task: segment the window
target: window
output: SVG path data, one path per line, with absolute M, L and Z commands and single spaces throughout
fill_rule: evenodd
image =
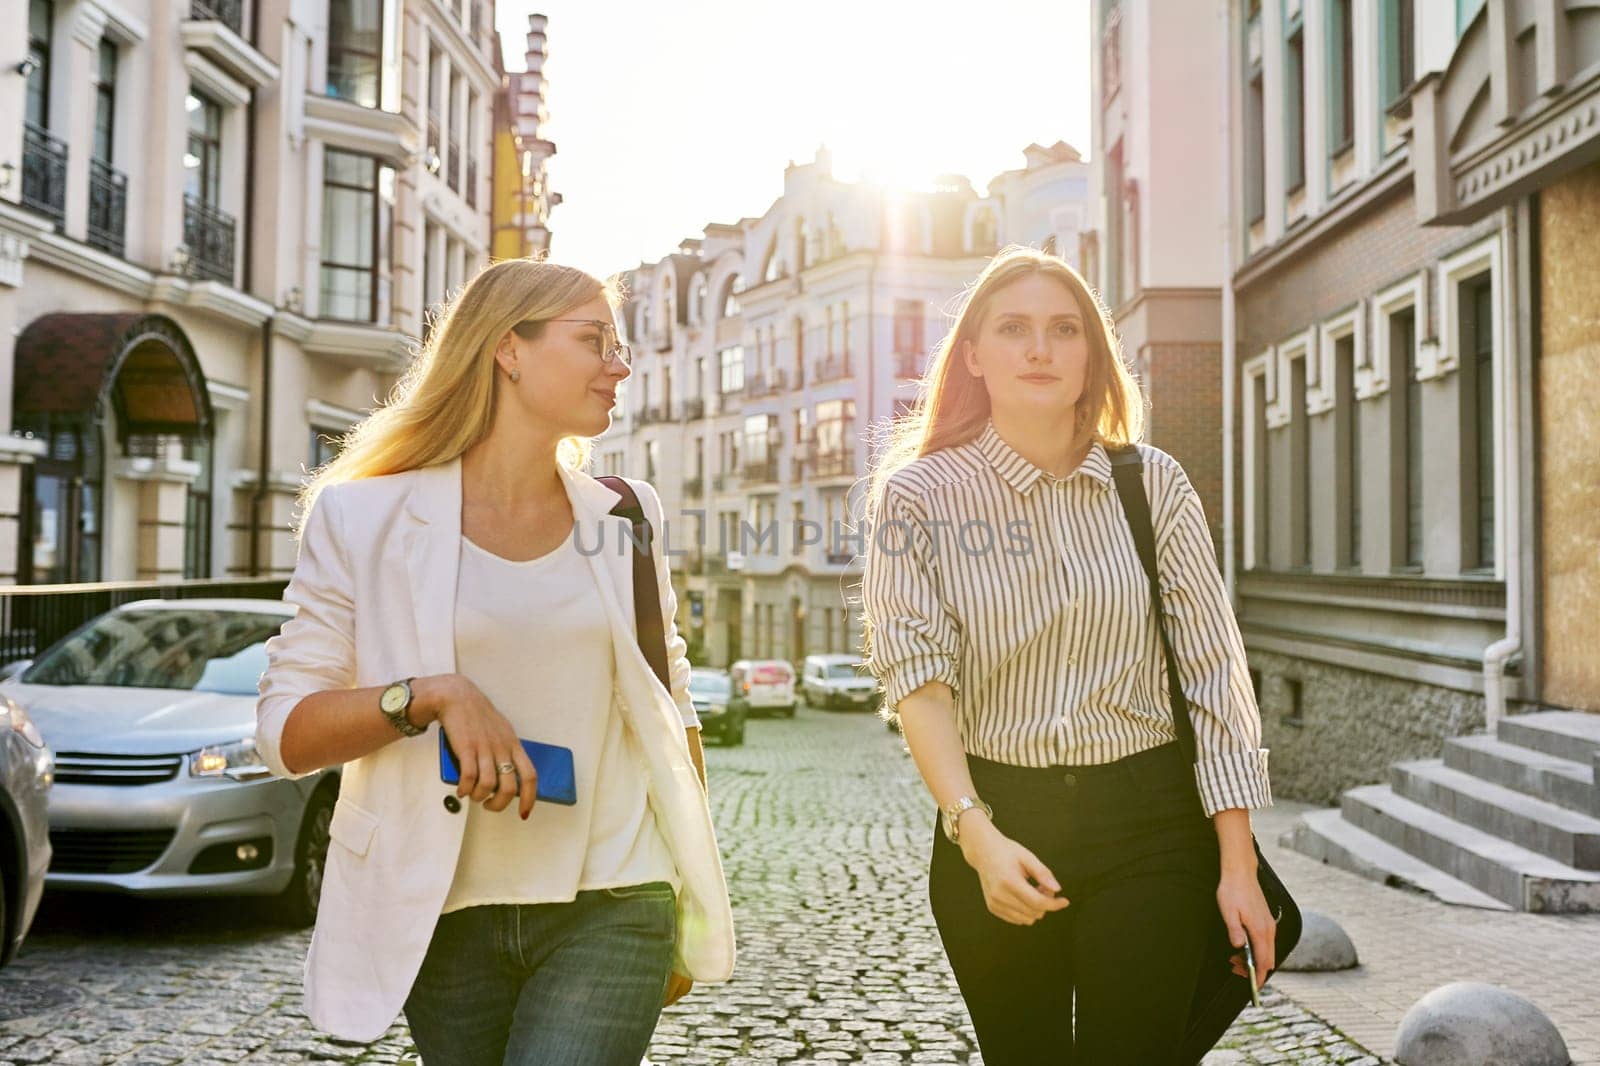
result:
M 370 322 L 387 322 L 389 317 L 389 263 L 394 193 L 394 171 L 372 158 L 329 148 L 324 151 L 324 183 L 323 187 L 320 310 L 321 317 Z
M 448 127 L 447 138 L 447 154 L 445 162 L 447 185 L 451 189 L 459 192 L 461 179 L 460 168 L 461 159 L 460 134 L 461 101 L 463 94 L 463 80 L 459 74 L 452 73 L 447 104 L 449 111 L 447 118 Z
M 645 442 L 644 452 L 645 456 L 645 480 L 652 482 L 657 479 L 659 467 L 659 441 L 653 439 Z
M 1340 156 L 1353 145 L 1354 125 L 1353 18 L 1352 11 L 1352 0 L 1331 0 L 1329 8 L 1330 17 L 1329 38 L 1330 46 L 1329 67 L 1331 80 L 1329 93 L 1330 115 L 1329 126 L 1332 156 Z
M 1308 355 L 1290 360 L 1290 396 L 1293 403 L 1288 435 L 1290 448 L 1291 567 L 1311 567 L 1313 529 L 1311 516 L 1310 467 L 1309 394 L 1307 384 L 1307 359 L 1313 356 Z
M 664 417 L 671 418 L 672 414 L 673 387 L 672 380 L 672 367 L 663 367 L 662 375 L 663 379 L 663 396 L 661 408 Z
M 475 207 L 477 202 L 477 158 L 479 149 L 478 144 L 478 100 L 476 92 L 468 89 L 466 97 L 466 113 L 465 117 L 466 135 L 465 167 L 466 171 L 464 197 L 469 207 Z
M 1285 57 L 1285 181 L 1287 193 L 1292 194 L 1302 189 L 1305 181 L 1305 99 L 1304 34 L 1303 27 L 1297 25 L 1288 40 Z
M 185 193 L 190 197 L 215 208 L 219 202 L 222 109 L 220 105 L 198 92 L 191 91 L 186 98 L 188 121 L 187 147 L 184 162 L 186 173 Z
M 1414 79 L 1415 45 L 1415 0 L 1385 0 L 1384 9 L 1386 50 L 1384 103 L 1386 107 L 1391 106 L 1408 90 Z
M 774 437 L 778 429 L 778 416 L 773 414 L 748 415 L 744 420 L 745 467 L 750 468 L 770 466 L 776 459 Z
M 107 39 L 102 39 L 99 44 L 97 77 L 95 91 L 96 105 L 93 150 L 93 158 L 109 166 L 113 160 L 113 140 L 115 109 L 115 87 L 117 71 L 117 52 L 114 43 Z
M 1462 283 L 1459 303 L 1461 352 L 1460 363 L 1461 424 L 1464 432 L 1462 453 L 1464 517 L 1463 527 L 1465 569 L 1492 570 L 1495 564 L 1495 526 L 1496 512 L 1494 395 L 1493 290 L 1489 273 L 1481 274 Z
M 380 101 L 383 25 L 382 0 L 343 0 L 328 5 L 329 24 L 326 95 L 349 101 L 364 107 L 378 108 Z
M 442 152 L 442 143 L 440 139 L 440 123 L 442 84 L 441 48 L 436 42 L 430 37 L 427 68 L 427 148 L 436 155 Z
M 42 131 L 49 129 L 49 87 L 54 5 L 50 0 L 30 0 L 28 57 L 33 68 L 26 79 L 25 121 Z
M 1395 453 L 1404 458 L 1399 511 L 1405 517 L 1399 541 L 1399 560 L 1404 567 L 1422 568 L 1423 562 L 1422 455 L 1422 417 L 1421 386 L 1415 354 L 1415 307 L 1396 312 L 1389 320 L 1392 388 L 1390 401 L 1396 405 L 1399 442 Z
M 745 364 L 742 346 L 734 345 L 723 349 L 719 353 L 719 391 L 723 396 L 744 391 L 744 368 Z
M 775 281 L 784 276 L 782 263 L 777 253 L 777 241 L 775 237 L 767 254 L 762 273 L 763 282 Z
M 213 505 L 212 494 L 212 444 L 207 440 L 185 439 L 182 444 L 184 458 L 199 462 L 200 472 L 186 489 L 185 545 L 184 579 L 204 579 L 212 576 Z
M 816 445 L 819 462 L 819 473 L 827 472 L 836 465 L 845 463 L 853 456 L 855 404 L 854 398 L 819 402 L 816 406 Z M 849 471 L 832 469 L 835 474 Z
M 693 476 L 697 481 L 703 479 L 705 472 L 705 441 L 703 437 L 697 436 L 693 442 Z
M 898 299 L 895 301 L 894 322 L 894 353 L 899 354 L 921 355 L 924 350 L 924 322 L 922 301 Z
M 1484 0 L 1456 0 L 1456 35 L 1458 40 L 1484 5 Z
M 729 277 L 724 284 L 721 301 L 721 318 L 728 318 L 734 317 L 740 314 L 738 295 L 743 290 L 742 279 L 736 274 Z
M 1342 448 L 1341 465 L 1345 474 L 1342 494 L 1346 502 L 1342 558 L 1342 565 L 1359 569 L 1361 562 L 1361 518 L 1362 464 L 1360 410 L 1355 390 L 1355 335 L 1350 334 L 1339 338 L 1334 343 L 1337 433 Z
M 1262 73 L 1259 64 L 1250 71 L 1244 103 L 1244 207 L 1247 224 L 1252 226 L 1261 221 L 1265 215 L 1264 130 L 1264 94 Z

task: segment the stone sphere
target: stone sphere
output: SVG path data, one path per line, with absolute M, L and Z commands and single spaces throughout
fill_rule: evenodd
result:
M 1303 912 L 1303 928 L 1301 937 L 1294 949 L 1281 965 L 1281 970 L 1289 972 L 1323 972 L 1349 969 L 1357 966 L 1359 962 L 1356 950 L 1351 940 L 1339 924 L 1324 914 L 1308 910 Z
M 1395 1061 L 1402 1066 L 1567 1066 L 1572 1061 L 1562 1037 L 1546 1016 L 1533 1003 L 1503 988 L 1483 983 L 1457 982 L 1433 990 L 1412 1006 L 1400 1023 L 1396 1039 Z

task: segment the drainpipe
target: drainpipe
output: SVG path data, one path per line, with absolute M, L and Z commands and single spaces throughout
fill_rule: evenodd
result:
M 1506 631 L 1504 637 L 1489 645 L 1483 655 L 1486 730 L 1492 735 L 1506 710 L 1504 679 L 1506 663 L 1522 649 L 1521 487 L 1521 374 L 1517 372 L 1522 360 L 1532 358 L 1532 344 L 1524 346 L 1519 311 L 1520 284 L 1522 279 L 1521 234 L 1516 210 L 1509 206 L 1500 209 L 1502 256 L 1499 343 L 1505 357 L 1500 360 L 1497 386 L 1503 398 L 1500 429 L 1502 441 L 1497 502 L 1503 533 L 1506 599 Z
M 1234 222 L 1233 213 L 1233 162 L 1231 92 L 1233 64 L 1233 39 L 1230 14 L 1232 0 L 1222 0 L 1219 4 L 1223 40 L 1220 97 L 1222 162 L 1221 291 L 1223 533 L 1223 574 L 1230 603 L 1237 609 L 1237 583 L 1235 495 L 1236 346 L 1235 296 L 1232 279 Z

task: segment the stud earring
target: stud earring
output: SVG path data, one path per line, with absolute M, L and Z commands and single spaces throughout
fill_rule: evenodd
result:
M 521 375 L 520 368 L 513 367 L 509 373 L 510 381 L 514 384 L 520 382 Z

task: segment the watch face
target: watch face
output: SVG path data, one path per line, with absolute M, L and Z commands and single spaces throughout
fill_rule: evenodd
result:
M 403 684 L 397 683 L 385 689 L 380 698 L 380 706 L 386 713 L 396 713 L 404 707 L 407 701 L 407 690 Z

